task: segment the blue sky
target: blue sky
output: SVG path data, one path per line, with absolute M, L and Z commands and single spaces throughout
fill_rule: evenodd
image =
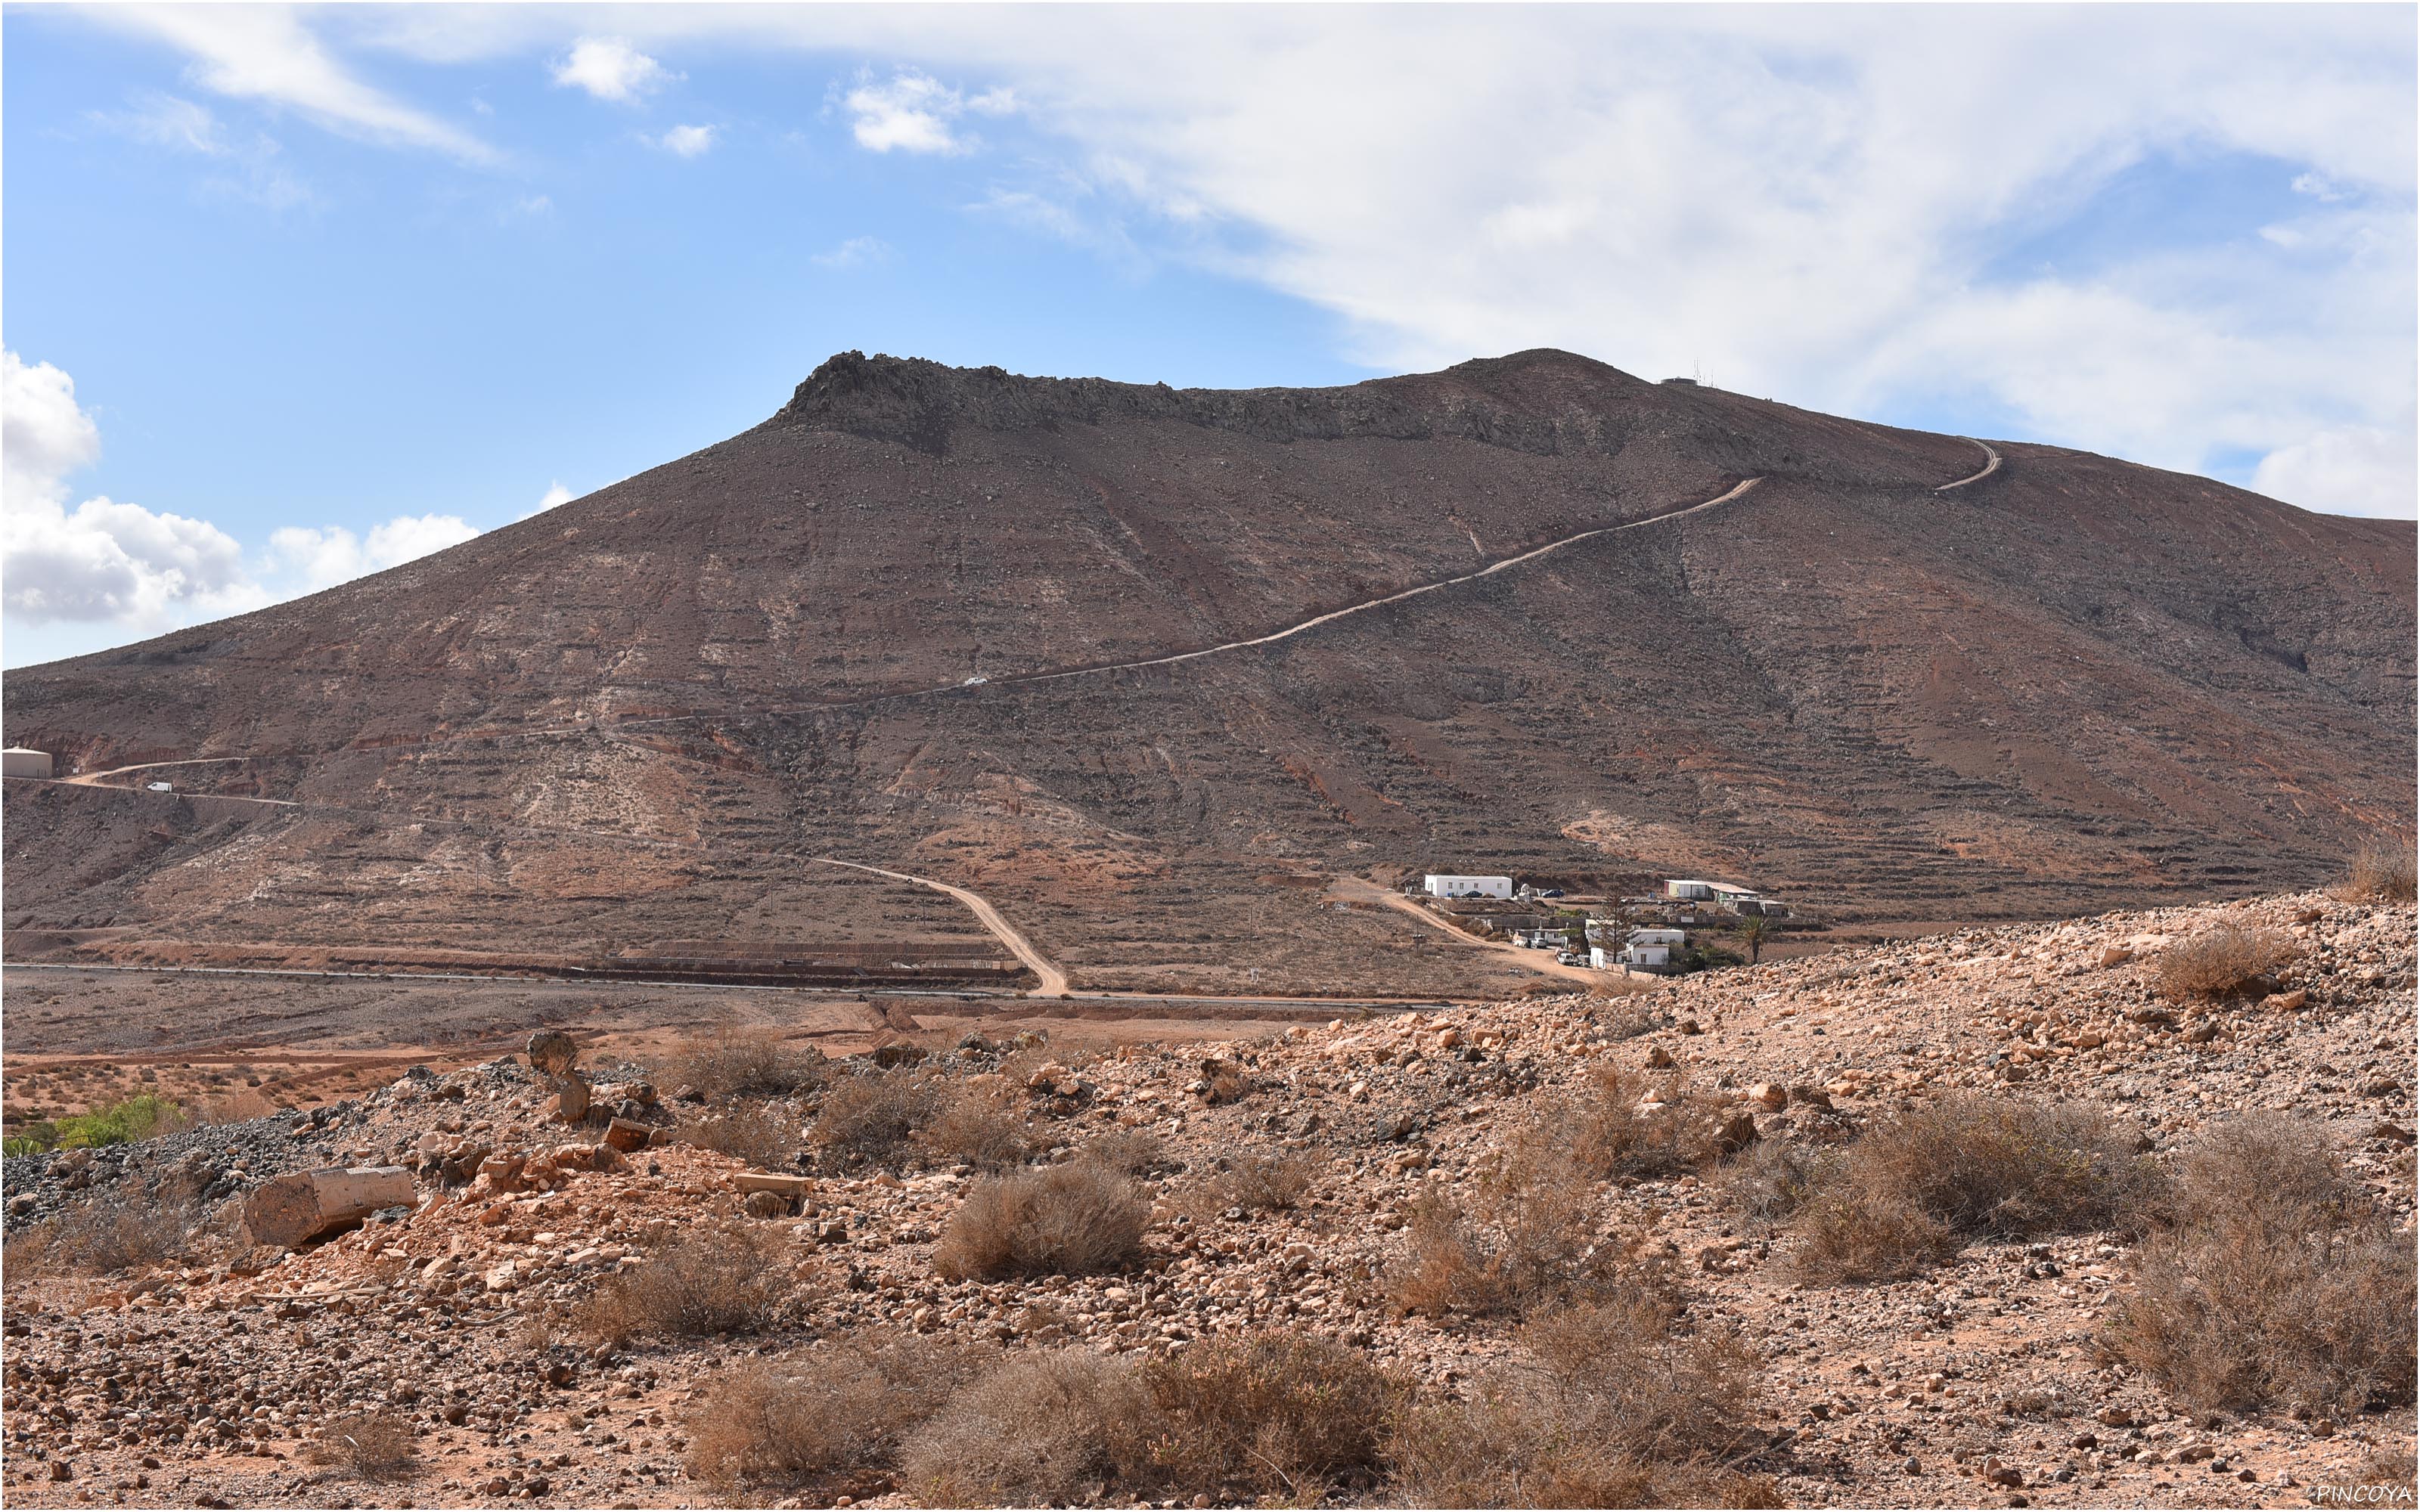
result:
M 847 348 L 1187 385 L 1332 384 L 1540 345 L 1894 423 L 2072 444 L 2226 477 L 2313 509 L 2413 514 L 2414 21 L 2410 8 L 1191 9 L 385 8 L 6 9 L 0 114 L 8 402 L 4 659 L 12 666 L 114 644 L 311 590 L 502 525 L 755 424 L 824 356 Z

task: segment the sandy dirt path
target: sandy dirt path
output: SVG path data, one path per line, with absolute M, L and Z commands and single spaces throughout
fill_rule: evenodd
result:
M 2002 465 L 2003 458 L 1997 451 L 1986 443 L 1972 438 L 1964 438 L 1981 450 L 1987 458 L 1986 465 L 1978 471 L 1952 482 L 1936 486 L 1933 491 L 1937 493 L 1958 488 L 1982 480 L 1995 473 Z
M 1040 983 L 1035 992 L 1044 996 L 1055 996 L 1068 992 L 1069 983 L 1066 975 L 1041 954 L 1024 934 L 1013 927 L 986 900 L 968 889 L 925 877 L 829 857 L 814 857 L 814 862 L 866 872 L 927 887 L 949 895 L 967 906 L 981 923 L 1037 975 Z

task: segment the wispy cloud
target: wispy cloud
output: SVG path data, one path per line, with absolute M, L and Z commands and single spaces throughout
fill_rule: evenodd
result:
M 199 182 L 206 193 L 246 201 L 282 210 L 312 200 L 310 190 L 283 163 L 281 145 L 262 132 L 235 133 L 225 129 L 209 109 L 192 100 L 157 92 L 140 92 L 126 111 L 92 111 L 86 116 L 96 126 L 162 150 L 203 160 L 209 164 Z
M 618 103 L 632 103 L 678 78 L 626 38 L 591 36 L 580 38 L 551 68 L 553 79 L 559 86 L 579 87 L 597 99 Z
M 813 255 L 810 260 L 816 266 L 830 270 L 845 270 L 888 260 L 893 252 L 888 243 L 874 236 L 860 236 L 846 239 L 830 250 Z
M 328 131 L 373 143 L 437 150 L 462 162 L 485 165 L 500 162 L 500 154 L 477 137 L 389 96 L 358 78 L 332 57 L 294 11 L 271 7 L 171 5 L 104 7 L 95 13 L 100 20 L 154 36 L 189 55 L 188 78 L 197 86 L 216 94 L 296 112 Z

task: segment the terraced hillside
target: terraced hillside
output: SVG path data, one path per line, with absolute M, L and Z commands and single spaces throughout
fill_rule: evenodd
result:
M 880 937 L 878 891 L 837 887 L 806 856 L 861 860 L 977 889 L 1083 986 L 1441 991 L 1469 982 L 1481 958 L 1326 890 L 1336 876 L 1500 869 L 1615 887 L 1668 872 L 1743 876 L 1847 918 L 2028 917 L 2304 885 L 2334 869 L 2360 833 L 2412 822 L 2414 544 L 2410 523 L 2321 517 L 2215 483 L 2048 447 L 1994 443 L 1990 475 L 1977 441 L 1874 427 L 1686 384 L 1651 384 L 1566 353 L 1534 352 L 1337 390 L 1219 393 L 1039 378 L 845 353 L 820 367 L 771 420 L 726 442 L 432 558 L 306 599 L 146 644 L 8 674 L 5 733 L 88 773 L 180 758 L 176 795 L 9 782 L 8 924 L 23 939 L 376 941 L 581 949 L 610 940 Z M 195 803 L 193 791 L 283 803 Z

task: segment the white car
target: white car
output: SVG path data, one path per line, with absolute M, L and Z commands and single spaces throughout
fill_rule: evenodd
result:
M 1575 952 L 1566 950 L 1559 953 L 1557 958 L 1559 964 L 1570 966 L 1583 965 L 1587 964 L 1586 958 Z
M 962 685 L 962 687 L 974 687 L 985 684 L 989 681 L 988 676 L 977 675 L 969 677 Z

